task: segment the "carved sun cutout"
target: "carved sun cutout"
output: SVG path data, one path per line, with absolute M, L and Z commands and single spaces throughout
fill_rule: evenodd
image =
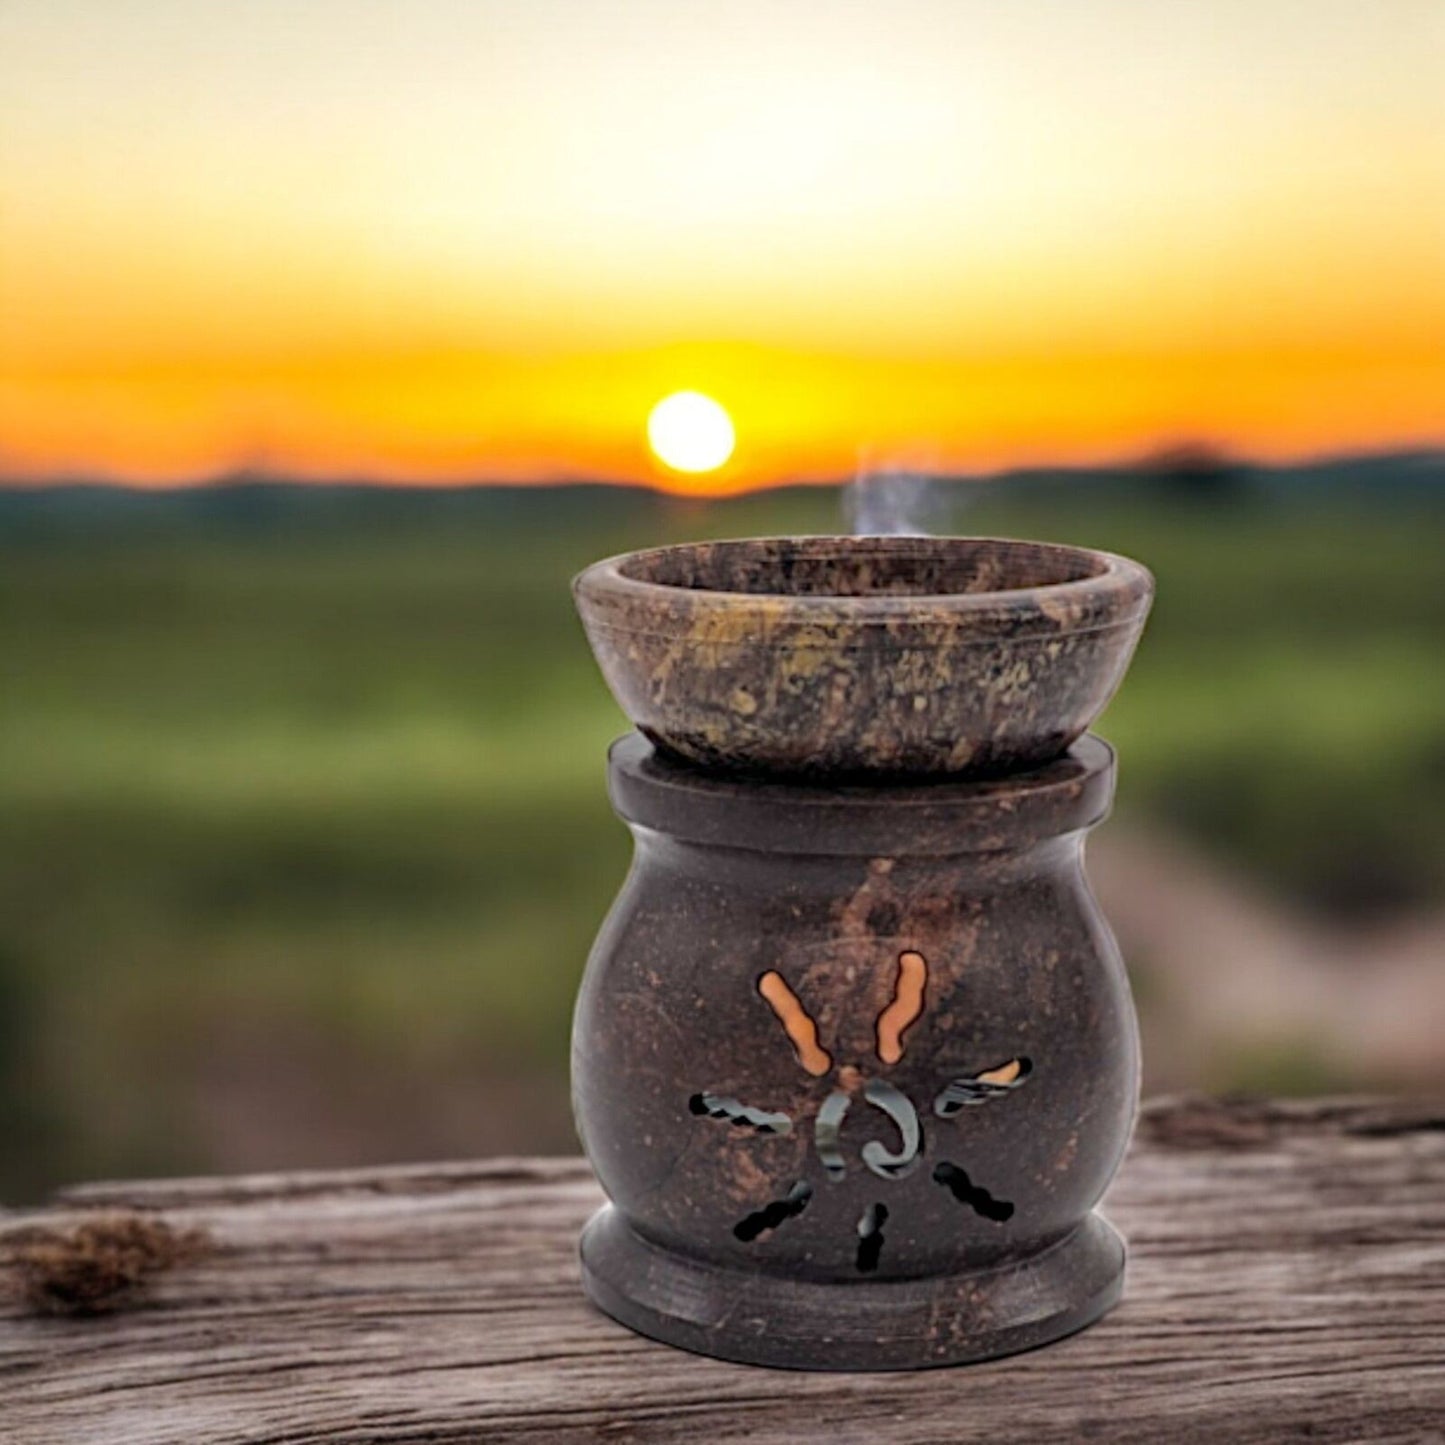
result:
M 923 1131 L 917 1108 L 903 1092 L 884 1078 L 870 1077 L 853 1064 L 838 1065 L 820 1040 L 818 1026 L 780 972 L 771 969 L 759 978 L 756 989 L 779 1021 L 803 1070 L 817 1079 L 833 1074 L 834 1086 L 819 1105 L 813 1121 L 813 1147 L 828 1181 L 844 1181 L 850 1168 L 842 1146 L 842 1126 L 856 1100 L 882 1111 L 896 1128 L 899 1138 L 896 1150 L 875 1139 L 864 1143 L 858 1155 L 864 1167 L 884 1182 L 911 1175 L 922 1159 Z M 904 1057 L 907 1032 L 924 1013 L 929 968 L 923 954 L 909 949 L 898 956 L 892 999 L 877 1018 L 875 1052 L 884 1069 L 895 1065 Z M 931 1103 L 934 1115 L 944 1122 L 1023 1086 L 1032 1072 L 1032 1060 L 1021 1056 L 946 1083 Z M 796 1121 L 787 1113 L 754 1106 L 725 1095 L 704 1091 L 690 1096 L 691 1113 L 764 1134 L 790 1134 Z M 979 1216 L 1001 1224 L 1012 1216 L 1015 1207 L 973 1182 L 965 1168 L 946 1158 L 933 1169 L 932 1180 Z M 748 1243 L 803 1213 L 813 1195 L 812 1185 L 804 1179 L 796 1181 L 783 1197 L 766 1202 L 734 1225 L 734 1235 Z M 863 1273 L 878 1269 L 889 1210 L 882 1201 L 869 1203 L 858 1219 L 857 1268 Z

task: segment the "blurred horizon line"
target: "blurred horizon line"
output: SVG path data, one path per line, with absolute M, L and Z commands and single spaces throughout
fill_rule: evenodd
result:
M 987 485 L 1012 478 L 1173 474 L 1267 475 L 1317 471 L 1333 472 L 1356 467 L 1440 468 L 1445 482 L 1445 437 L 1437 441 L 1412 441 L 1384 446 L 1318 449 L 1283 458 L 1240 452 L 1192 437 L 1113 457 L 1035 461 L 989 467 L 919 466 L 885 460 L 847 472 L 834 470 L 764 479 L 725 489 L 710 488 L 707 477 L 685 476 L 644 478 L 573 471 L 540 471 L 533 475 L 421 476 L 414 478 L 363 471 L 313 475 L 297 469 L 244 464 L 184 478 L 140 479 L 89 469 L 44 475 L 7 474 L 0 458 L 0 494 L 96 490 L 150 496 L 199 493 L 247 486 L 318 490 L 358 490 L 448 493 L 483 490 L 525 491 L 593 487 L 660 494 L 705 501 L 799 488 L 843 487 L 863 477 L 891 473 L 924 476 L 940 482 Z

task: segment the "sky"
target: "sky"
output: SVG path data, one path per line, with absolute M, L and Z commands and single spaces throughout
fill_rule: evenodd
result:
M 247 469 L 316 478 L 440 481 L 606 477 L 714 492 L 898 465 L 952 471 L 1124 458 L 1187 442 L 1268 460 L 1445 440 L 1445 0 L 869 0 L 10 0 L 0 0 L 0 477 L 34 482 L 83 476 L 165 486 Z M 649 454 L 645 420 L 654 402 L 679 389 L 714 396 L 734 419 L 737 449 L 718 473 L 681 477 Z

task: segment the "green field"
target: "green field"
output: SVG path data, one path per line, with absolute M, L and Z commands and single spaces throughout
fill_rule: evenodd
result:
M 567 577 L 597 555 L 675 537 L 837 528 L 837 493 L 794 491 L 711 505 L 571 490 L 519 500 L 283 507 L 177 514 L 158 503 L 76 524 L 63 514 L 0 539 L 0 861 L 0 1194 L 20 1198 L 68 1176 L 225 1167 L 234 1156 L 210 1123 L 217 1075 L 274 1068 L 279 1056 L 395 1113 L 386 1141 L 415 1114 L 418 1150 L 428 1147 L 424 1121 L 458 1080 L 499 1079 L 498 1106 L 526 1112 L 529 1080 L 554 1092 L 565 1065 L 569 1001 L 591 937 L 626 865 L 627 839 L 605 806 L 604 746 L 623 726 L 596 674 L 570 607 Z M 1179 828 L 1280 895 L 1344 914 L 1397 910 L 1445 899 L 1445 619 L 1440 506 L 1424 498 L 1184 495 L 1076 486 L 1019 494 L 970 488 L 956 529 L 1065 539 L 1131 552 L 1157 571 L 1159 604 L 1127 686 L 1102 726 L 1124 756 L 1119 811 Z M 557 1146 L 555 1118 L 537 1138 Z

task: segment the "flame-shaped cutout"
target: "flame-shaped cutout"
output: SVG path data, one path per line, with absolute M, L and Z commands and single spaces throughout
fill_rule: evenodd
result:
M 771 1007 L 781 1023 L 795 1049 L 799 1063 L 808 1073 L 816 1077 L 826 1074 L 832 1066 L 831 1056 L 819 1045 L 817 1026 L 779 972 L 769 971 L 758 980 L 758 991 Z
M 877 1020 L 877 1052 L 881 1061 L 890 1065 L 899 1062 L 904 1053 L 903 1034 L 923 1013 L 924 995 L 928 972 L 926 961 L 920 953 L 910 950 L 900 954 L 893 998 Z

